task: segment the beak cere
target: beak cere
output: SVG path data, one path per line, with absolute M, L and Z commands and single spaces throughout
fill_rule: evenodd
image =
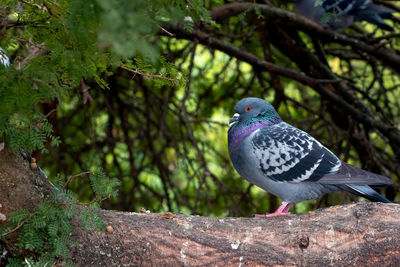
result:
M 229 124 L 230 124 L 239 120 L 240 114 L 239 113 L 235 113 L 231 119 L 230 118 Z

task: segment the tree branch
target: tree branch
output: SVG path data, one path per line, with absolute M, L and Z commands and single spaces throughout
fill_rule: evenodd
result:
M 279 66 L 267 61 L 263 60 L 248 52 L 235 46 L 221 40 L 215 38 L 208 34 L 204 32 L 199 30 L 195 30 L 192 32 L 187 31 L 183 28 L 179 27 L 168 26 L 167 29 L 175 34 L 174 38 L 185 39 L 198 42 L 212 49 L 216 49 L 221 51 L 238 59 L 248 63 L 254 67 L 263 70 L 283 76 L 297 81 L 306 85 L 313 86 L 319 83 L 333 83 L 341 81 L 337 79 L 316 79 L 303 74 L 297 71 L 287 68 Z
M 364 202 L 318 210 L 306 213 L 266 219 L 248 218 L 210 218 L 198 216 L 168 213 L 158 214 L 115 212 L 104 210 L 100 212 L 107 226 L 102 232 L 84 232 L 75 221 L 73 237 L 79 245 L 71 250 L 73 259 L 77 266 L 113 266 L 117 265 L 134 266 L 186 265 L 191 266 L 229 266 L 242 264 L 247 266 L 294 265 L 332 266 L 341 265 L 373 266 L 396 265 L 400 259 L 400 205 Z M 0 175 L 1 181 L 0 210 L 7 218 L 9 212 L 22 208 L 31 209 L 38 203 L 29 199 L 40 199 L 49 194 L 47 189 L 52 187 L 38 171 L 29 169 L 27 162 L 17 153 L 5 149 L 0 152 Z M 1 240 L 10 253 L 15 256 L 22 251 L 13 247 L 16 231 L 13 238 Z M 24 188 L 31 190 L 29 195 Z
M 325 38 L 329 41 L 351 46 L 353 49 L 360 50 L 372 55 L 386 65 L 391 67 L 395 71 L 399 73 L 400 71 L 400 55 L 395 50 L 384 47 L 380 47 L 375 45 L 370 45 L 361 40 L 340 33 L 325 29 L 314 22 L 304 17 L 291 12 L 267 5 L 250 3 L 236 2 L 223 5 L 213 9 L 211 12 L 211 16 L 214 20 L 225 19 L 255 7 L 269 20 L 274 20 L 278 23 L 295 26 L 296 29 L 302 30 L 308 33 L 311 33 L 321 38 Z
M 337 206 L 308 213 L 267 219 L 245 218 L 211 218 L 178 214 L 158 214 L 126 213 L 111 211 L 102 211 L 101 213 L 107 225 L 112 227 L 112 233 L 106 231 L 87 234 L 76 228 L 74 235 L 82 246 L 75 249 L 73 254 L 78 266 L 92 266 L 96 265 L 109 266 L 116 265 L 158 266 L 162 265 L 179 266 L 240 266 L 270 266 L 274 265 L 287 266 L 334 266 L 338 265 L 377 266 L 384 262 L 387 266 L 400 260 L 400 205 L 392 205 L 365 202 L 341 206 Z
M 160 74 L 158 75 L 150 74 L 138 71 L 138 70 L 131 69 L 127 67 L 123 66 L 120 66 L 120 68 L 130 72 L 134 73 L 134 75 L 138 75 L 137 74 L 142 76 L 146 78 L 158 78 L 167 80 L 171 82 L 177 81 L 177 79 L 165 77 L 164 75 Z M 163 32 L 167 32 L 167 30 L 163 29 Z M 133 77 L 134 78 L 136 76 L 133 76 Z M 167 34 L 170 35 L 170 34 L 171 33 Z
M 315 79 L 293 70 L 281 67 L 261 59 L 252 54 L 230 44 L 212 37 L 210 35 L 199 30 L 194 30 L 193 32 L 189 32 L 179 27 L 171 27 L 167 28 L 174 33 L 176 38 L 186 39 L 194 41 L 195 40 L 204 45 L 210 48 L 219 50 L 231 56 L 248 63 L 254 67 L 263 70 L 272 72 L 297 81 L 314 88 L 318 92 L 334 102 L 337 105 L 349 111 L 356 119 L 365 124 L 373 127 L 377 129 L 387 136 L 394 144 L 400 145 L 400 131 L 392 125 L 383 122 L 379 119 L 374 117 L 359 106 L 357 108 L 347 102 L 341 97 L 326 88 L 322 83 L 335 83 L 340 82 L 339 80 L 329 79 Z
M 67 180 L 64 184 L 62 188 L 64 190 L 66 189 L 68 185 L 74 178 L 82 176 L 88 174 L 92 174 L 92 171 L 87 171 L 74 175 L 69 176 Z

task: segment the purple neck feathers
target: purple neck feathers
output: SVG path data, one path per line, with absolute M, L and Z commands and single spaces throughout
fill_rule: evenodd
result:
M 229 150 L 231 150 L 237 148 L 240 143 L 248 136 L 255 131 L 262 127 L 269 126 L 277 123 L 278 122 L 265 121 L 261 122 L 260 120 L 249 125 L 242 125 L 238 123 L 232 125 L 228 132 L 228 144 Z

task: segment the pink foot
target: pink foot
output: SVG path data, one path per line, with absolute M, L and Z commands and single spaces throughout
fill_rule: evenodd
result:
M 282 203 L 279 207 L 274 213 L 260 214 L 255 214 L 254 217 L 259 217 L 264 218 L 277 216 L 288 215 L 291 213 L 289 212 L 288 212 L 291 206 L 291 203 L 286 202 L 282 202 Z

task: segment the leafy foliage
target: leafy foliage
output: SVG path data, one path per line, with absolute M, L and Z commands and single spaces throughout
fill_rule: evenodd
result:
M 69 247 L 76 245 L 71 236 L 73 229 L 71 222 L 72 217 L 80 219 L 83 229 L 86 231 L 90 230 L 99 231 L 103 230 L 105 225 L 98 213 L 100 207 L 98 202 L 102 201 L 103 196 L 116 196 L 118 191 L 117 189 L 119 182 L 114 179 L 110 179 L 100 170 L 91 181 L 93 190 L 100 199 L 94 199 L 92 204 L 81 206 L 70 191 L 55 190 L 49 199 L 43 201 L 31 212 L 24 210 L 19 210 L 9 214 L 8 222 L 0 231 L 0 238 L 7 238 L 7 233 L 11 233 L 18 228 L 18 240 L 16 246 L 27 251 L 34 252 L 39 258 L 26 258 L 24 261 L 16 259 L 9 259 L 9 266 L 19 266 L 27 264 L 29 266 L 50 266 L 54 265 L 57 259 L 70 260 Z
M 0 44 L 7 51 L 18 53 L 22 51 L 21 55 L 14 55 L 15 59 L 13 66 L 0 68 L 0 135 L 5 135 L 13 148 L 23 147 L 29 152 L 44 148 L 43 144 L 49 137 L 54 145 L 59 145 L 59 139 L 51 135 L 52 127 L 39 109 L 39 104 L 56 98 L 60 101 L 78 87 L 82 80 L 90 79 L 96 81 L 101 88 L 109 88 L 102 75 L 111 75 L 115 68 L 130 60 L 131 56 L 137 56 L 135 67 L 138 71 L 142 71 L 140 62 L 150 61 L 161 70 L 160 74 L 169 76 L 172 81 L 182 82 L 183 78 L 176 69 L 158 54 L 159 47 L 154 41 L 154 34 L 160 30 L 160 22 L 177 23 L 184 20 L 185 16 L 191 15 L 195 19 L 203 19 L 211 22 L 207 12 L 199 1 L 193 1 L 189 7 L 184 1 L 115 1 L 92 0 L 86 1 L 35 1 L 23 2 L 10 0 L 5 2 L 2 7 L 8 11 L 10 23 L 20 24 L 24 26 L 15 32 L 11 27 L 5 34 L 6 38 Z
M 114 189 L 119 186 L 120 182 L 116 179 L 115 178 L 111 179 L 107 177 L 105 173 L 100 169 L 97 172 L 90 176 L 90 180 L 92 189 L 95 194 L 95 200 L 101 200 L 105 198 L 116 197 L 118 192 L 118 191 Z

